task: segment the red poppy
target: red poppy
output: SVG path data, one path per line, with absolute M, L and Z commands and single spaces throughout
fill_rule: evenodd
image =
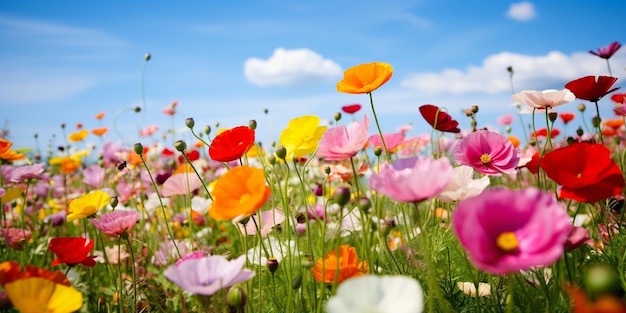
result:
M 168 148 L 164 148 L 162 152 L 162 155 L 165 157 L 169 157 L 174 155 L 174 150 Z
M 546 128 L 543 128 L 536 131 L 536 132 L 531 134 L 531 137 L 547 137 L 548 133 Z M 551 134 L 550 138 L 554 138 L 560 134 L 560 132 L 558 129 L 554 128 L 551 130 Z
M 592 54 L 602 58 L 607 59 L 612 58 L 613 54 L 617 52 L 621 46 L 620 42 L 615 41 L 605 47 L 597 48 L 597 52 L 595 51 L 588 51 Z
M 251 128 L 247 126 L 240 126 L 224 131 L 216 136 L 209 147 L 209 155 L 214 160 L 222 162 L 229 162 L 241 158 L 253 144 L 255 139 L 255 131 Z
M 618 78 L 610 76 L 598 76 L 596 80 L 596 76 L 587 76 L 568 82 L 565 86 L 565 88 L 569 89 L 577 98 L 593 102 L 597 102 L 606 95 L 620 88 L 618 87 L 611 89 L 611 88 Z
M 626 93 L 621 93 L 617 94 L 613 94 L 611 97 L 611 100 L 619 104 L 623 104 L 626 103 Z
M 562 112 L 564 113 L 560 113 L 559 116 L 563 123 L 566 124 L 567 124 L 575 118 L 575 114 L 568 112 Z
M 192 162 L 197 160 L 200 158 L 200 154 L 199 151 L 195 150 L 190 150 L 192 151 L 186 151 L 185 153 L 190 162 Z M 184 163 L 185 161 L 184 157 L 181 154 L 178 158 L 179 163 Z
M 526 163 L 525 167 L 533 174 L 537 174 L 539 170 L 539 165 L 540 153 L 538 152 L 536 152 L 528 163 Z
M 342 110 L 346 113 L 351 114 L 353 114 L 357 112 L 361 109 L 361 105 L 359 104 L 350 104 L 352 105 L 348 105 L 342 106 Z
M 434 128 L 443 132 L 458 133 L 461 131 L 458 127 L 459 123 L 451 117 L 447 112 L 441 111 L 439 107 L 430 104 L 426 104 L 419 107 L 420 113 L 429 124 Z
M 73 266 L 78 264 L 82 264 L 91 267 L 95 266 L 96 262 L 94 260 L 95 256 L 88 256 L 90 253 L 94 245 L 94 241 L 79 237 L 66 237 L 62 238 L 54 238 L 50 240 L 49 247 L 50 251 L 56 255 L 56 259 L 50 264 L 54 267 L 63 263 L 69 266 Z
M 552 151 L 544 155 L 541 161 L 540 166 L 550 178 L 560 185 L 559 197 L 570 199 L 581 202 L 593 203 L 613 196 L 622 194 L 625 183 L 624 178 L 619 167 L 611 158 L 611 152 L 607 147 L 601 144 L 583 143 L 575 143 Z

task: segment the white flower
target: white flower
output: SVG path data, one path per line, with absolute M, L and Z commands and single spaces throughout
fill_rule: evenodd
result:
M 295 247 L 295 241 L 289 241 L 284 243 L 274 237 L 271 237 L 264 239 L 263 244 L 270 254 L 279 262 L 287 255 L 296 255 L 297 251 Z M 264 266 L 267 264 L 267 260 L 265 252 L 262 247 L 258 246 L 248 250 L 247 257 L 250 263 L 262 266 Z
M 462 165 L 453 169 L 454 170 L 452 179 L 448 185 L 438 197 L 444 202 L 459 201 L 475 196 L 481 193 L 490 183 L 489 177 L 485 176 L 479 179 L 473 179 L 474 169 L 469 166 Z
M 474 298 L 476 297 L 477 292 L 475 284 L 471 282 L 458 282 L 457 285 L 459 289 L 460 290 L 465 294 Z M 478 286 L 478 296 L 481 297 L 486 296 L 490 296 L 491 294 L 491 287 L 490 285 L 486 283 L 480 282 Z
M 339 286 L 336 295 L 329 299 L 326 305 L 326 309 L 328 313 L 342 313 L 365 312 L 390 313 L 418 313 L 423 311 L 423 293 L 420 285 L 415 279 L 403 276 L 384 276 L 366 275 L 347 280 Z
M 193 196 L 191 200 L 191 209 L 197 212 L 202 214 L 206 214 L 207 213 L 210 206 L 211 206 L 212 200 L 201 196 Z
M 517 102 L 525 104 L 531 109 L 539 109 L 543 110 L 547 108 L 553 108 L 559 105 L 565 104 L 575 100 L 576 96 L 568 89 L 557 90 L 551 89 L 541 91 L 533 90 L 525 90 L 512 95 L 512 99 Z

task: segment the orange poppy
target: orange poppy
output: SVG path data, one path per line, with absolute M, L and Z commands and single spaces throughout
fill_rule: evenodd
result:
M 605 121 L 603 121 L 603 124 L 608 127 L 615 129 L 618 129 L 624 125 L 624 119 L 620 117 L 620 118 L 609 119 Z
M 361 64 L 350 68 L 344 71 L 344 78 L 337 83 L 337 91 L 350 94 L 361 94 L 370 93 L 383 85 L 392 77 L 393 69 L 391 65 L 383 62 L 373 62 L 371 63 Z
M 7 161 L 13 161 L 20 160 L 25 158 L 25 155 L 17 152 L 13 150 L 8 150 L 0 154 L 0 159 Z
M 102 136 L 108 132 L 108 127 L 103 127 L 99 128 L 96 128 L 92 130 L 92 133 L 97 136 Z
M 324 256 L 316 261 L 312 269 L 312 273 L 315 280 L 319 282 L 330 283 L 340 283 L 349 278 L 360 276 L 369 273 L 369 267 L 367 261 L 359 261 L 355 248 L 348 245 L 341 245 L 338 249 L 334 249 Z
M 13 143 L 10 141 L 6 140 L 2 138 L 0 138 L 0 154 L 2 154 L 7 151 L 9 150 Z
M 602 312 L 607 313 L 622 313 L 626 312 L 626 304 L 621 299 L 611 295 L 604 295 L 600 297 L 594 302 L 590 302 L 584 292 L 579 288 L 571 286 L 567 286 L 565 288 L 571 299 L 572 305 L 572 313 L 598 313 Z
M 65 174 L 71 174 L 75 172 L 80 166 L 80 162 L 70 157 L 66 157 L 61 160 L 61 172 Z
M 519 147 L 520 143 L 520 139 L 513 135 L 510 135 L 506 138 L 512 143 L 515 148 Z
M 101 112 L 99 113 L 94 117 L 98 120 L 102 120 L 105 116 L 105 112 Z
M 270 195 L 270 189 L 265 183 L 264 170 L 247 166 L 239 166 L 228 171 L 217 180 L 213 188 L 213 201 L 209 210 L 209 215 L 216 220 L 230 220 L 251 215 L 264 205 Z

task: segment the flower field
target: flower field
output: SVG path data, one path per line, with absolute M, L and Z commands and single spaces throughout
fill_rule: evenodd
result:
M 577 78 L 556 89 L 512 91 L 512 112 L 496 121 L 507 130 L 505 134 L 479 124 L 480 108 L 476 104 L 457 117 L 440 105 L 417 105 L 414 120 L 432 128 L 430 136 L 407 137 L 410 126 L 399 127 L 396 133 L 382 133 L 375 99 L 395 73 L 392 65 L 378 61 L 350 67 L 336 86 L 337 92 L 361 95 L 366 105 L 352 104 L 328 110 L 339 111 L 328 126 L 317 115 L 294 116 L 272 143 L 258 142 L 256 121 L 224 130 L 195 125 L 193 117 L 179 117 L 176 101 L 162 111 L 187 126 L 194 141 L 165 139 L 126 146 L 114 141 L 103 141 L 95 150 L 85 149 L 83 142 L 88 135 L 101 137 L 117 129 L 115 123 L 88 130 L 79 125 L 75 131 L 64 135 L 65 143 L 48 156 L 16 150 L 9 138 L 0 138 L 0 312 L 331 312 L 626 312 L 626 222 L 624 196 L 626 161 L 626 95 L 618 90 L 618 77 L 593 75 Z M 610 57 L 622 46 L 616 42 L 591 52 L 611 70 Z M 140 131 L 142 137 L 152 137 L 159 126 L 151 124 Z M 600 106 L 613 108 L 613 116 L 600 116 Z M 510 83 L 514 86 L 514 68 L 509 67 Z M 556 125 L 572 126 L 568 133 Z M 102 123 L 105 111 L 94 117 Z

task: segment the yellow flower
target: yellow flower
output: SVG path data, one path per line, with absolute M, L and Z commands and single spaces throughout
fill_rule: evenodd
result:
M 373 63 L 361 64 L 350 68 L 344 72 L 344 78 L 338 82 L 336 87 L 338 92 L 341 92 L 351 94 L 359 94 L 370 93 L 384 84 L 392 77 L 393 69 L 391 65 L 383 62 L 371 62 Z
M 19 279 L 5 285 L 4 288 L 11 302 L 17 310 L 21 312 L 38 313 L 55 313 L 74 312 L 79 310 L 83 304 L 82 294 L 77 290 L 71 286 L 66 286 L 44 278 L 38 277 L 30 277 L 32 278 Z
M 104 191 L 97 190 L 90 193 L 82 196 L 70 202 L 69 207 L 67 219 L 68 221 L 72 221 L 78 219 L 90 216 L 96 213 L 99 209 L 108 204 L 110 200 L 110 196 Z
M 71 142 L 78 142 L 82 141 L 89 135 L 89 131 L 83 129 L 72 133 L 68 136 L 68 140 Z
M 319 141 L 326 130 L 328 126 L 318 126 L 320 122 L 320 118 L 312 115 L 306 115 L 291 120 L 286 128 L 282 132 L 279 139 L 279 144 L 283 146 L 287 150 L 286 161 L 290 162 L 294 157 L 298 158 L 307 155 L 316 151 Z

